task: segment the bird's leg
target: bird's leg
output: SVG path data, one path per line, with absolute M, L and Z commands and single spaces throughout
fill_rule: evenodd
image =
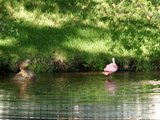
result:
M 110 73 L 109 76 L 110 80 L 112 80 L 112 75 Z

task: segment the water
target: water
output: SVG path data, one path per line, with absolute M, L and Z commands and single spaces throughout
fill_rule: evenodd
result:
M 160 119 L 160 75 L 158 72 L 150 73 L 126 73 L 118 73 L 118 72 L 113 75 L 112 80 L 110 80 L 105 76 L 100 73 L 72 73 L 50 74 L 45 74 L 37 75 L 36 81 L 25 81 L 21 83 L 17 83 L 12 80 L 13 75 L 7 76 L 0 76 L 0 120 L 6 120 L 10 119 L 21 120 L 37 119 L 48 120 L 130 120 L 149 119 L 156 120 Z

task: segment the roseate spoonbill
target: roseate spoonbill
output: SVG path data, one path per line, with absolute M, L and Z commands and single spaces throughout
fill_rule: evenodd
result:
M 27 60 L 21 62 L 19 65 L 20 72 L 15 75 L 14 80 L 19 80 L 17 81 L 21 80 L 30 79 L 35 79 L 35 74 L 28 69 L 30 68 L 28 68 L 31 62 L 28 58 Z
M 106 65 L 106 68 L 105 66 L 103 74 L 106 75 L 110 75 L 111 76 L 114 71 L 115 73 L 118 69 L 118 66 L 116 65 L 115 60 L 116 59 L 112 58 L 112 63 Z

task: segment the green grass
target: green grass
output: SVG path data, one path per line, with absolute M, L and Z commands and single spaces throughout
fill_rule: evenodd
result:
M 156 70 L 160 70 L 160 24 L 159 19 L 160 7 L 160 2 L 154 0 L 144 1 L 139 0 L 137 1 L 133 0 L 129 2 L 116 0 L 107 0 L 105 3 L 105 0 L 34 0 L 36 1 L 28 0 L 23 1 L 16 0 L 1 0 L 0 3 L 1 4 L 0 9 L 2 11 L 0 15 L 1 19 L 0 47 L 0 68 L 15 71 L 17 68 L 18 61 L 29 58 L 33 61 L 32 68 L 37 72 L 67 71 L 86 71 L 90 70 L 92 71 L 103 70 L 104 65 L 110 62 L 112 57 L 115 57 L 118 64 L 122 70 L 124 69 L 133 71 Z

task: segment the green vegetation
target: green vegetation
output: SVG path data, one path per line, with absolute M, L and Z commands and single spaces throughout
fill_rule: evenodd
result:
M 160 70 L 160 20 L 159 22 L 160 14 L 160 0 L 131 0 L 127 1 L 123 0 L 33 0 L 0 0 L 0 16 L 1 20 L 0 25 L 1 25 L 0 40 L 0 69 L 7 70 L 15 71 L 17 68 L 18 61 L 29 58 L 33 61 L 32 68 L 37 72 L 67 71 L 86 71 L 90 70 L 92 71 L 103 70 L 105 64 L 111 62 L 111 58 L 115 56 L 116 61 L 120 68 L 131 71 L 156 70 Z

